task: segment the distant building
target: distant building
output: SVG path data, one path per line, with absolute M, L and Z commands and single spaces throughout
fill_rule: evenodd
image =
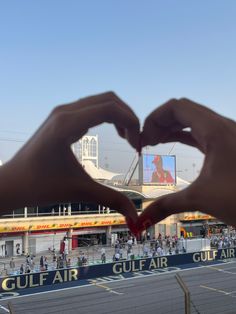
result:
M 84 168 L 85 170 L 93 179 L 101 181 L 108 181 L 112 180 L 114 176 L 120 175 L 119 173 L 115 173 L 104 169 L 100 167 L 99 168 L 98 147 L 99 144 L 98 139 L 98 135 L 93 136 L 89 135 L 85 135 L 87 136 L 84 136 L 77 142 L 72 145 L 72 150 L 78 160 Z
M 81 164 L 84 165 L 85 160 L 86 161 L 92 161 L 97 168 L 98 168 L 98 135 L 93 136 L 89 135 L 85 135 L 87 136 L 84 136 L 77 142 L 72 145 L 72 149 L 75 155 Z

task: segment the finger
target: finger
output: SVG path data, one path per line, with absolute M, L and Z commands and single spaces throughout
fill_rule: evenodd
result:
M 204 153 L 205 151 L 204 146 L 202 146 L 200 142 L 193 137 L 192 132 L 183 130 L 175 131 L 170 131 L 169 129 L 165 128 L 160 128 L 155 125 L 151 122 L 146 128 L 146 133 L 142 132 L 141 135 L 141 147 L 146 146 L 146 144 L 148 140 L 149 145 L 156 145 L 160 143 L 179 142 L 183 144 L 189 145 L 199 149 L 200 151 Z
M 123 194 L 115 190 L 104 185 L 98 183 L 92 180 L 89 176 L 84 182 L 83 186 L 81 185 L 78 192 L 73 193 L 70 188 L 69 194 L 70 192 L 70 201 L 78 201 L 78 196 L 80 201 L 87 201 L 105 206 L 111 209 L 115 210 L 126 217 L 126 220 L 129 227 L 134 234 L 137 234 L 136 224 L 138 217 L 136 209 L 132 201 L 127 197 Z M 68 199 L 68 194 L 67 197 Z
M 125 138 L 126 134 L 125 129 L 121 127 L 116 126 L 117 131 L 120 137 Z
M 111 188 L 105 186 L 94 181 L 82 168 L 83 167 L 78 164 L 73 174 L 69 174 L 68 170 L 68 176 L 64 177 L 64 185 L 58 184 L 61 180 L 60 176 L 54 175 L 53 177 L 55 181 L 53 186 L 50 180 L 46 180 L 43 187 L 41 185 L 41 190 L 37 189 L 36 193 L 31 193 L 27 200 L 27 206 L 35 206 L 35 204 L 42 206 L 49 204 L 62 203 L 68 203 L 87 202 L 109 207 L 111 209 L 115 210 L 126 217 L 127 224 L 133 233 L 137 234 L 136 224 L 138 216 L 137 215 L 136 209 L 132 201 L 128 199 L 125 195 Z M 72 155 L 71 161 L 77 163 L 77 162 Z M 40 192 L 44 189 L 43 194 Z M 42 181 L 40 177 L 38 181 Z
M 112 100 L 118 104 L 116 105 L 118 105 L 131 114 L 135 115 L 134 111 L 119 97 L 114 93 L 114 92 L 111 91 L 107 92 L 82 98 L 74 102 L 67 104 L 59 106 L 58 107 L 64 110 L 71 111 L 78 110 L 78 109 L 90 106 L 96 106 L 100 104 L 101 103 L 108 101 L 112 101 Z
M 93 186 L 93 192 L 92 199 L 97 202 L 99 201 L 100 203 L 105 205 L 111 208 L 116 210 L 123 215 L 134 222 L 136 222 L 138 217 L 137 212 L 134 205 L 130 199 L 126 196 L 120 192 L 117 191 L 104 185 L 102 185 L 94 181 Z
M 162 143 L 177 142 L 198 148 L 201 152 L 205 153 L 204 149 L 199 142 L 195 140 L 190 131 L 178 131 L 170 134 L 164 139 L 160 142 Z
M 206 144 L 207 134 L 213 130 L 211 129 L 215 126 L 218 115 L 212 111 L 205 107 L 186 99 L 181 99 L 179 100 L 173 99 L 158 108 L 153 112 L 149 115 L 145 121 L 142 134 L 142 146 L 153 145 L 158 144 L 162 137 L 171 133 L 182 130 L 185 128 L 191 128 L 192 135 L 194 139 L 200 141 L 202 146 Z
M 68 104 L 59 106 L 52 112 L 58 111 L 62 112 L 60 111 L 74 112 L 78 110 L 79 109 L 85 109 L 96 107 L 104 103 L 109 102 L 113 103 L 121 109 L 119 110 L 121 110 L 125 111 L 127 115 L 131 117 L 135 117 L 137 121 L 138 119 L 133 110 L 121 99 L 113 92 L 107 92 L 100 94 L 91 96 L 83 98 L 75 102 Z M 116 126 L 117 131 L 119 135 L 123 138 L 127 138 L 127 133 L 125 129 L 121 126 Z
M 147 207 L 143 213 L 139 216 L 137 224 L 137 228 L 140 232 L 144 230 L 171 215 L 186 211 L 193 211 L 197 209 L 197 205 L 194 200 L 196 199 L 195 194 L 196 193 L 192 193 L 193 189 L 192 186 L 188 188 L 179 192 L 169 194 L 161 197 Z
M 87 133 L 88 129 L 95 126 L 105 122 L 109 123 L 113 123 L 117 128 L 121 128 L 125 130 L 125 135 L 127 139 L 134 148 L 137 149 L 139 145 L 139 129 L 140 131 L 139 121 L 135 115 L 127 114 L 126 110 L 125 110 L 112 101 L 108 101 L 102 103 L 97 106 L 80 108 L 76 111 L 60 111 L 53 115 L 54 122 L 53 125 L 53 129 L 57 136 L 66 141 L 70 144 L 76 141 L 80 138 Z
M 81 110 L 82 119 L 83 123 L 81 124 L 81 128 L 86 129 L 93 127 L 97 125 L 105 122 L 114 124 L 124 138 L 126 138 L 133 147 L 137 150 L 139 145 L 139 138 L 140 126 L 138 118 L 132 114 L 128 114 L 122 107 L 118 106 L 112 102 L 108 102 L 94 108 L 83 109 L 83 113 Z

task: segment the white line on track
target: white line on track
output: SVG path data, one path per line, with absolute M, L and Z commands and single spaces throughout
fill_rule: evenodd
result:
M 123 293 L 118 292 L 109 287 L 105 286 L 107 285 L 101 284 L 94 282 L 93 284 L 94 286 L 102 288 L 111 293 L 113 293 L 119 295 L 123 295 Z
M 232 269 L 236 269 L 236 267 L 232 267 L 224 269 L 219 268 L 216 266 L 221 266 L 221 263 L 220 265 L 216 265 L 212 266 L 212 265 L 205 266 L 213 270 L 223 273 L 234 275 L 236 275 L 236 272 L 232 272 L 228 270 Z M 231 263 L 236 263 L 234 262 L 228 262 Z
M 106 284 L 111 284 L 117 282 L 129 280 L 139 279 L 142 278 L 146 278 L 154 276 L 160 276 L 164 275 L 169 274 L 169 275 L 177 272 L 192 271 L 204 268 L 208 268 L 211 266 L 207 265 L 205 266 L 199 266 L 188 268 L 175 270 L 170 272 L 156 273 L 149 274 L 142 277 L 140 276 L 128 278 L 117 279 L 113 281 L 106 282 Z M 94 283 L 90 283 L 92 284 L 80 285 L 82 286 L 76 286 L 58 289 L 56 290 L 46 291 L 38 292 L 30 294 L 24 295 L 18 295 L 4 298 L 4 300 L 15 299 L 20 298 L 33 297 L 33 296 L 46 294 L 53 293 L 57 293 L 61 291 L 65 291 L 75 289 L 94 286 Z M 226 264 L 226 263 L 222 261 L 222 263 L 217 264 L 217 266 L 224 265 Z M 231 261 L 227 263 L 228 264 L 235 263 L 234 261 Z
M 10 313 L 10 311 L 6 308 L 4 306 L 0 305 L 0 309 L 4 310 L 5 312 Z
M 221 289 L 219 289 L 203 285 L 200 285 L 200 287 L 211 291 L 217 292 L 222 294 L 227 295 L 234 298 L 236 297 L 235 295 L 231 295 L 236 292 L 234 291 L 230 291 L 228 292 Z
M 108 291 L 111 293 L 113 293 L 119 295 L 123 295 L 125 293 L 121 293 L 113 290 Z
M 227 268 L 223 269 L 228 271 L 229 270 L 236 269 L 236 266 Z
M 200 285 L 200 287 L 211 291 L 217 292 L 221 294 L 227 295 L 235 299 L 236 295 L 233 295 L 236 291 L 228 291 L 228 292 L 221 289 L 219 289 L 203 285 Z M 218 265 L 211 266 L 213 265 L 205 266 L 208 267 L 210 269 L 223 273 L 236 275 L 236 273 L 234 272 L 230 272 L 229 269 L 235 269 L 236 267 L 231 267 L 224 269 L 219 268 L 216 266 L 220 266 L 223 264 L 218 264 Z M 228 263 L 236 263 L 233 261 L 231 262 Z

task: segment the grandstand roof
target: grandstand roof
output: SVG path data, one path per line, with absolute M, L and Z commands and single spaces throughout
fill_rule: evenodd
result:
M 163 195 L 164 195 L 176 192 L 185 188 L 190 184 L 189 182 L 177 177 L 177 183 L 175 187 L 171 186 L 172 187 L 164 186 L 149 186 L 149 189 L 144 192 L 140 192 L 134 189 L 132 189 L 132 186 L 117 186 L 109 185 L 109 187 L 121 192 L 131 199 L 151 199 L 159 197 Z

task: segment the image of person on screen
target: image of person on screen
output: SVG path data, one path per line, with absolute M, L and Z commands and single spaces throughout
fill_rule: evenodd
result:
M 156 155 L 153 160 L 152 162 L 155 166 L 157 168 L 153 171 L 152 175 L 152 179 L 151 181 L 152 183 L 169 184 L 174 184 L 175 182 L 174 178 L 172 176 L 170 171 L 168 170 L 163 169 L 163 161 L 162 156 L 158 155 Z

